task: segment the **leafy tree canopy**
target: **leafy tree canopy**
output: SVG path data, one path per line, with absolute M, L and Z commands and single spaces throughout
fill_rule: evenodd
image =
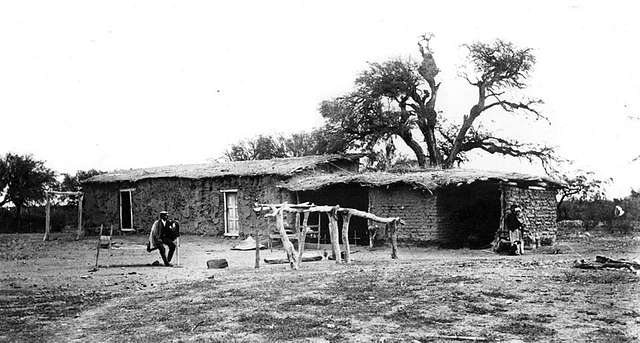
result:
M 20 216 L 21 209 L 26 206 L 42 201 L 45 195 L 44 191 L 51 188 L 56 185 L 55 173 L 44 165 L 44 161 L 35 160 L 31 155 L 20 155 L 8 153 L 0 159 L 0 190 L 2 190 L 0 201 L 0 206 L 10 203 L 14 205 L 16 209 L 16 216 Z
M 309 132 L 301 132 L 288 135 L 259 135 L 254 138 L 241 141 L 232 145 L 225 153 L 225 157 L 231 161 L 254 160 L 290 157 L 297 157 L 311 155 L 341 153 L 346 152 L 347 147 L 345 141 L 344 133 L 329 126 L 328 126 Z
M 538 99 L 519 101 L 509 98 L 510 90 L 523 90 L 535 63 L 535 57 L 530 49 L 517 47 L 512 43 L 500 40 L 487 43 L 477 42 L 463 46 L 468 50 L 467 68 L 460 75 L 467 80 L 469 85 L 477 89 L 478 98 L 470 107 L 468 114 L 464 115 L 460 124 L 445 121 L 436 108 L 437 95 L 441 84 L 436 80 L 439 70 L 435 62 L 434 54 L 429 44 L 432 37 L 424 35 L 418 45 L 422 58 L 421 64 L 408 59 L 394 59 L 380 63 L 373 63 L 355 79 L 355 89 L 342 96 L 320 103 L 320 112 L 331 127 L 342 132 L 350 148 L 360 148 L 371 152 L 373 147 L 397 140 L 404 142 L 412 151 L 420 166 L 434 166 L 448 168 L 466 161 L 466 153 L 475 150 L 540 161 L 544 164 L 555 159 L 552 148 L 536 144 L 524 143 L 509 137 L 500 137 L 476 124 L 476 119 L 490 109 L 496 109 L 533 119 L 547 120 L 535 107 L 542 102 Z

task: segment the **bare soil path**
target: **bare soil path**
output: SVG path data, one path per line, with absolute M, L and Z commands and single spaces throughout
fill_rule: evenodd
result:
M 390 249 L 369 250 L 358 246 L 352 265 L 337 265 L 332 261 L 306 263 L 296 273 L 284 265 L 264 265 L 258 270 L 253 269 L 254 251 L 230 251 L 238 242 L 207 237 L 187 236 L 182 237 L 180 266 L 173 268 L 148 266 L 159 257 L 157 252 L 148 253 L 142 248 L 145 236 L 128 236 L 115 239 L 121 246 L 137 249 L 101 250 L 100 270 L 89 272 L 95 261 L 95 237 L 75 242 L 70 234 L 58 234 L 52 242 L 41 242 L 41 235 L 0 234 L 0 318 L 0 341 L 92 342 L 134 342 L 179 341 L 210 342 L 255 341 L 378 342 L 451 341 L 432 339 L 433 335 L 484 337 L 491 341 L 553 342 L 558 341 L 631 342 L 640 340 L 640 277 L 627 271 L 611 270 L 583 270 L 571 268 L 575 259 L 591 260 L 597 255 L 631 259 L 640 257 L 640 238 L 631 236 L 594 235 L 590 240 L 568 237 L 555 247 L 542 249 L 523 256 L 500 256 L 484 250 L 453 250 L 406 248 L 400 249 L 400 260 L 390 260 Z M 227 258 L 231 267 L 223 270 L 206 270 L 206 259 Z M 262 257 L 283 257 L 284 252 L 263 250 Z

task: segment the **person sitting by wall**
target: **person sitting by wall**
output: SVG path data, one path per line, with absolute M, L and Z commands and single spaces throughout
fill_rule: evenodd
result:
M 171 260 L 176 249 L 176 240 L 179 235 L 179 223 L 168 219 L 168 211 L 161 211 L 159 215 L 159 219 L 154 222 L 152 226 L 147 245 L 147 251 L 149 252 L 158 249 L 165 266 L 172 266 Z M 164 245 L 167 245 L 169 250 L 167 255 Z

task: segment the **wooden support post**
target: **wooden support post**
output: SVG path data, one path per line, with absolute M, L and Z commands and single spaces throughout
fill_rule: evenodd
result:
M 298 235 L 298 261 L 297 259 L 298 266 L 301 264 L 305 247 L 306 237 L 306 235 L 308 231 L 308 222 L 309 212 L 305 213 L 304 214 L 302 227 Z M 296 213 L 296 221 L 300 222 L 299 221 L 299 213 Z
M 337 264 L 341 264 L 341 254 L 339 242 L 338 223 L 338 219 L 337 214 L 338 210 L 338 206 L 336 206 L 328 213 L 329 219 L 329 223 L 331 242 L 333 254 L 335 258 Z
M 81 193 L 78 197 L 78 229 L 77 233 L 76 240 L 78 240 L 84 237 L 84 231 L 82 223 L 83 200 L 84 195 Z
M 396 259 L 398 258 L 397 251 L 397 221 L 392 221 L 389 225 L 391 235 L 392 251 L 391 257 L 392 259 Z
M 369 239 L 369 248 L 373 250 L 374 246 L 375 237 L 377 233 L 377 226 L 374 225 L 374 226 L 369 225 L 368 227 Z
M 255 253 L 255 263 L 254 268 L 258 269 L 260 266 L 260 243 L 261 239 L 260 234 L 260 230 L 259 225 L 256 225 L 254 233 L 255 237 L 256 244 L 255 248 L 256 252 Z
M 100 231 L 98 236 L 97 245 L 96 259 L 95 266 L 96 270 L 98 268 L 99 252 L 100 250 L 101 238 L 103 230 L 103 225 L 100 226 Z
M 321 222 L 322 214 L 320 213 L 318 213 L 318 220 L 317 243 L 317 249 L 319 252 L 320 248 L 321 232 Z
M 49 192 L 45 191 L 46 204 L 45 215 L 45 234 L 43 238 L 43 241 L 48 241 L 50 238 L 50 199 Z
M 346 214 L 342 214 L 343 223 L 342 226 L 342 234 L 343 242 L 345 250 L 345 263 L 349 263 L 351 262 L 350 255 L 349 234 L 349 224 L 351 216 L 351 215 L 352 214 L 348 213 Z
M 495 250 L 499 248 L 500 240 L 500 236 L 504 230 L 505 205 L 504 194 L 504 187 L 502 182 L 501 182 L 498 187 L 499 187 L 500 197 L 500 211 L 499 224 L 497 230 L 495 234 L 494 240 L 492 243 L 494 251 Z
M 298 266 L 296 262 L 296 258 L 293 245 L 289 240 L 284 226 L 283 211 L 282 207 L 276 210 L 276 224 L 278 228 L 281 238 L 282 243 L 291 267 L 292 269 L 297 270 Z

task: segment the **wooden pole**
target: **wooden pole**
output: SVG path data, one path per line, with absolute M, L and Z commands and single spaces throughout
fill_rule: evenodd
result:
M 260 243 L 261 239 L 260 230 L 260 226 L 256 224 L 255 228 L 254 233 L 256 243 L 255 248 L 255 259 L 254 268 L 257 269 L 260 267 Z M 257 217 L 259 216 L 258 212 L 255 212 Z
M 292 269 L 297 270 L 298 266 L 296 262 L 296 258 L 293 245 L 289 240 L 286 231 L 284 227 L 283 210 L 282 208 L 276 210 L 276 224 L 278 228 L 281 238 L 282 243 L 291 267 Z
M 397 250 L 397 223 L 398 222 L 394 221 L 393 222 L 389 224 L 391 236 L 392 247 L 392 251 L 391 258 L 394 259 L 398 259 Z
M 338 223 L 338 219 L 337 217 L 338 205 L 331 210 L 329 214 L 329 218 L 330 234 L 333 254 L 335 258 L 337 264 L 341 264 L 341 254 L 339 242 Z
M 343 242 L 345 249 L 345 263 L 349 263 L 351 262 L 350 255 L 349 234 L 349 224 L 351 216 L 351 215 L 352 214 L 348 213 L 346 214 L 342 214 L 343 223 L 342 226 L 342 234 Z
M 373 250 L 374 246 L 375 237 L 377 233 L 377 226 L 371 226 L 369 222 L 368 230 L 369 236 L 369 248 Z
M 322 214 L 320 213 L 318 213 L 318 229 L 317 236 L 318 234 L 317 241 L 317 249 L 319 252 L 320 248 L 321 232 L 321 222 Z
M 82 220 L 83 202 L 83 194 L 81 194 L 78 198 L 78 228 L 76 240 L 78 240 L 84 237 L 84 232 L 82 224 Z
M 299 233 L 298 240 L 298 266 L 301 264 L 305 247 L 306 237 L 306 235 L 308 231 L 308 221 L 309 213 L 304 213 L 302 229 Z M 299 213 L 297 213 L 296 216 L 296 220 L 299 220 Z
M 98 263 L 100 247 L 102 233 L 103 231 L 103 225 L 100 226 L 100 231 L 98 236 L 97 245 L 96 259 L 95 266 L 96 270 L 98 267 Z
M 501 234 L 504 230 L 504 216 L 505 212 L 504 193 L 504 187 L 502 182 L 501 182 L 498 187 L 499 187 L 500 197 L 500 210 L 499 225 L 495 234 L 494 240 L 492 246 L 493 244 L 493 249 L 498 249 L 498 248 L 500 241 L 500 236 Z
M 50 201 L 49 192 L 45 191 L 46 204 L 45 215 L 45 234 L 43 238 L 43 241 L 48 241 L 50 237 Z

